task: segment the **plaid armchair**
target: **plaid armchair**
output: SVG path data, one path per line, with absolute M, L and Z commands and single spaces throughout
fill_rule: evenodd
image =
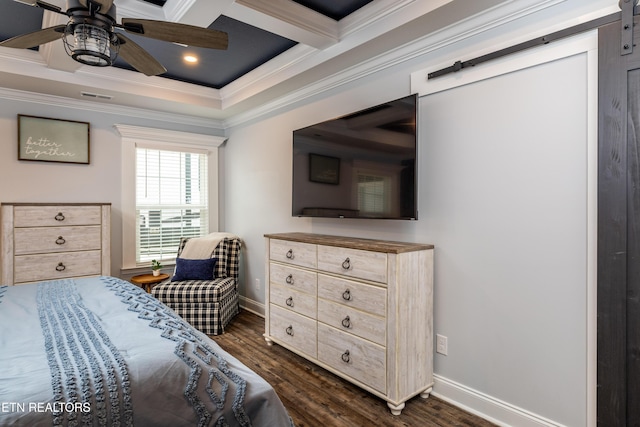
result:
M 197 329 L 209 335 L 216 335 L 224 333 L 224 328 L 239 311 L 238 279 L 241 242 L 238 238 L 224 238 L 214 249 L 211 257 L 216 259 L 214 280 L 195 280 L 171 281 L 172 278 L 154 287 L 151 292 L 153 296 L 168 306 L 184 319 Z M 178 258 L 182 252 L 188 239 L 182 237 L 178 251 Z

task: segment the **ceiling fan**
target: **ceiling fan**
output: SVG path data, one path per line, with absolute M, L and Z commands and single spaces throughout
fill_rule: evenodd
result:
M 137 70 L 149 76 L 158 75 L 166 72 L 166 68 L 140 46 L 127 37 L 119 30 L 159 40 L 192 46 L 215 49 L 226 49 L 228 44 L 228 36 L 225 32 L 184 24 L 162 21 L 128 18 L 122 18 L 120 25 L 116 21 L 116 6 L 112 0 L 66 0 L 66 11 L 55 5 L 39 0 L 15 0 L 40 8 L 69 16 L 70 20 L 66 25 L 59 25 L 17 36 L 1 42 L 0 46 L 28 49 L 62 38 L 67 54 L 77 61 L 91 66 L 111 66 L 118 55 Z

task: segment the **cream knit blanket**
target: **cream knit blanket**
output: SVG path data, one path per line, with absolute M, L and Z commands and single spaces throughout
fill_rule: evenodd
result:
M 211 257 L 214 250 L 219 243 L 225 238 L 237 238 L 239 237 L 231 233 L 219 232 L 215 232 L 198 238 L 190 238 L 186 243 L 180 255 L 180 258 L 187 259 L 206 259 Z

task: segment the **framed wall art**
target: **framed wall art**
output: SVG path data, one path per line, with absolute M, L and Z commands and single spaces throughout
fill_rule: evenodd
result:
M 338 185 L 340 181 L 340 158 L 310 153 L 309 156 L 309 181 L 328 184 Z
M 72 121 L 24 115 L 18 115 L 18 160 L 88 164 L 90 163 L 90 124 L 86 122 Z

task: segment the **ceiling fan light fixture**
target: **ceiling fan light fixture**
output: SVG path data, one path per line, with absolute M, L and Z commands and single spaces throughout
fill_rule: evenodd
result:
M 66 27 L 63 39 L 67 54 L 77 61 L 84 64 L 94 66 L 111 66 L 117 57 L 118 49 L 117 38 L 111 39 L 111 35 L 106 29 L 87 23 L 75 24 L 71 23 Z
M 193 64 L 197 63 L 198 61 L 198 57 L 192 54 L 186 54 L 183 56 L 183 60 L 188 63 Z

